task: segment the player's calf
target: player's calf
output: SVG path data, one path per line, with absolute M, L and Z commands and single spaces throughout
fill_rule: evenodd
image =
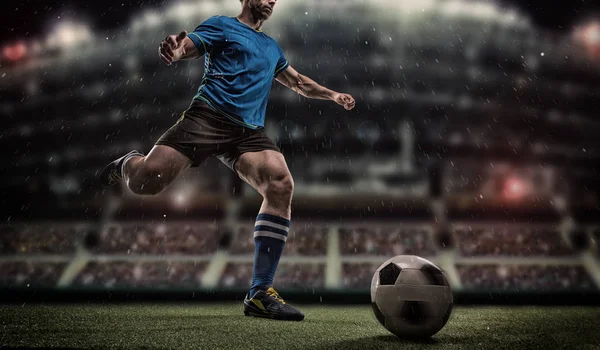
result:
M 191 160 L 178 151 L 170 147 L 161 145 L 157 145 L 152 149 L 150 153 L 146 156 L 137 151 L 133 151 L 107 165 L 101 175 L 101 179 L 105 185 L 111 185 L 123 179 L 126 181 L 127 185 L 132 192 L 141 195 L 153 195 L 159 193 L 175 180 L 179 173 L 191 165 Z
M 129 161 L 126 165 L 124 173 L 126 182 L 129 189 L 134 193 L 140 195 L 154 195 L 161 192 L 173 181 L 177 174 L 174 174 L 173 170 L 166 167 L 162 164 L 145 158 L 140 158 Z

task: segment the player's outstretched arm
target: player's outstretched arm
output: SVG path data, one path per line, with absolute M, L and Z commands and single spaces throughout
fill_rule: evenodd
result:
M 195 58 L 199 56 L 199 52 L 192 40 L 187 37 L 187 31 L 183 31 L 177 35 L 171 35 L 166 37 L 159 45 L 159 56 L 162 61 L 169 65 L 180 60 Z
M 343 106 L 347 110 L 353 109 L 355 105 L 355 100 L 351 95 L 343 93 L 336 92 L 320 85 L 311 79 L 299 73 L 289 65 L 288 67 L 277 76 L 276 80 L 282 84 L 302 95 L 308 98 L 328 100 L 331 100 Z

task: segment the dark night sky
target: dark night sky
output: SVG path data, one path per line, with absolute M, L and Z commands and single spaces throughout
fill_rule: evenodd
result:
M 123 25 L 127 23 L 132 13 L 145 8 L 156 8 L 173 0 L 64 0 L 60 1 L 46 0 L 5 0 L 0 2 L 0 10 L 2 14 L 2 20 L 0 24 L 0 43 L 20 38 L 39 35 L 53 23 L 59 20 L 58 16 L 82 20 L 93 23 L 93 32 L 98 32 Z M 599 0 L 501 0 L 502 4 L 515 6 L 528 14 L 540 26 L 555 30 L 567 30 L 579 21 L 599 12 L 600 8 Z M 238 1 L 236 0 L 221 0 L 225 1 Z

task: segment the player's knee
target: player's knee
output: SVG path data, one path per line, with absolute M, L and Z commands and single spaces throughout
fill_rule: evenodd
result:
M 291 175 L 287 174 L 281 176 L 275 177 L 268 182 L 266 186 L 265 195 L 267 199 L 281 201 L 285 201 L 290 202 L 292 196 L 294 188 L 294 183 Z

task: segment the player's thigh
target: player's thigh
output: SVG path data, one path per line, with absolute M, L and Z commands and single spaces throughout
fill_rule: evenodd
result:
M 160 175 L 161 182 L 166 182 L 171 181 L 177 177 L 182 171 L 188 168 L 193 164 L 190 158 L 174 148 L 164 145 L 155 145 L 145 158 L 144 161 L 144 167 L 147 172 L 153 174 Z
M 264 150 L 257 152 L 249 152 L 241 154 L 234 165 L 235 170 L 240 177 L 260 193 L 264 195 L 267 186 L 272 182 L 291 182 L 292 178 L 283 154 L 277 151 L 271 150 Z

